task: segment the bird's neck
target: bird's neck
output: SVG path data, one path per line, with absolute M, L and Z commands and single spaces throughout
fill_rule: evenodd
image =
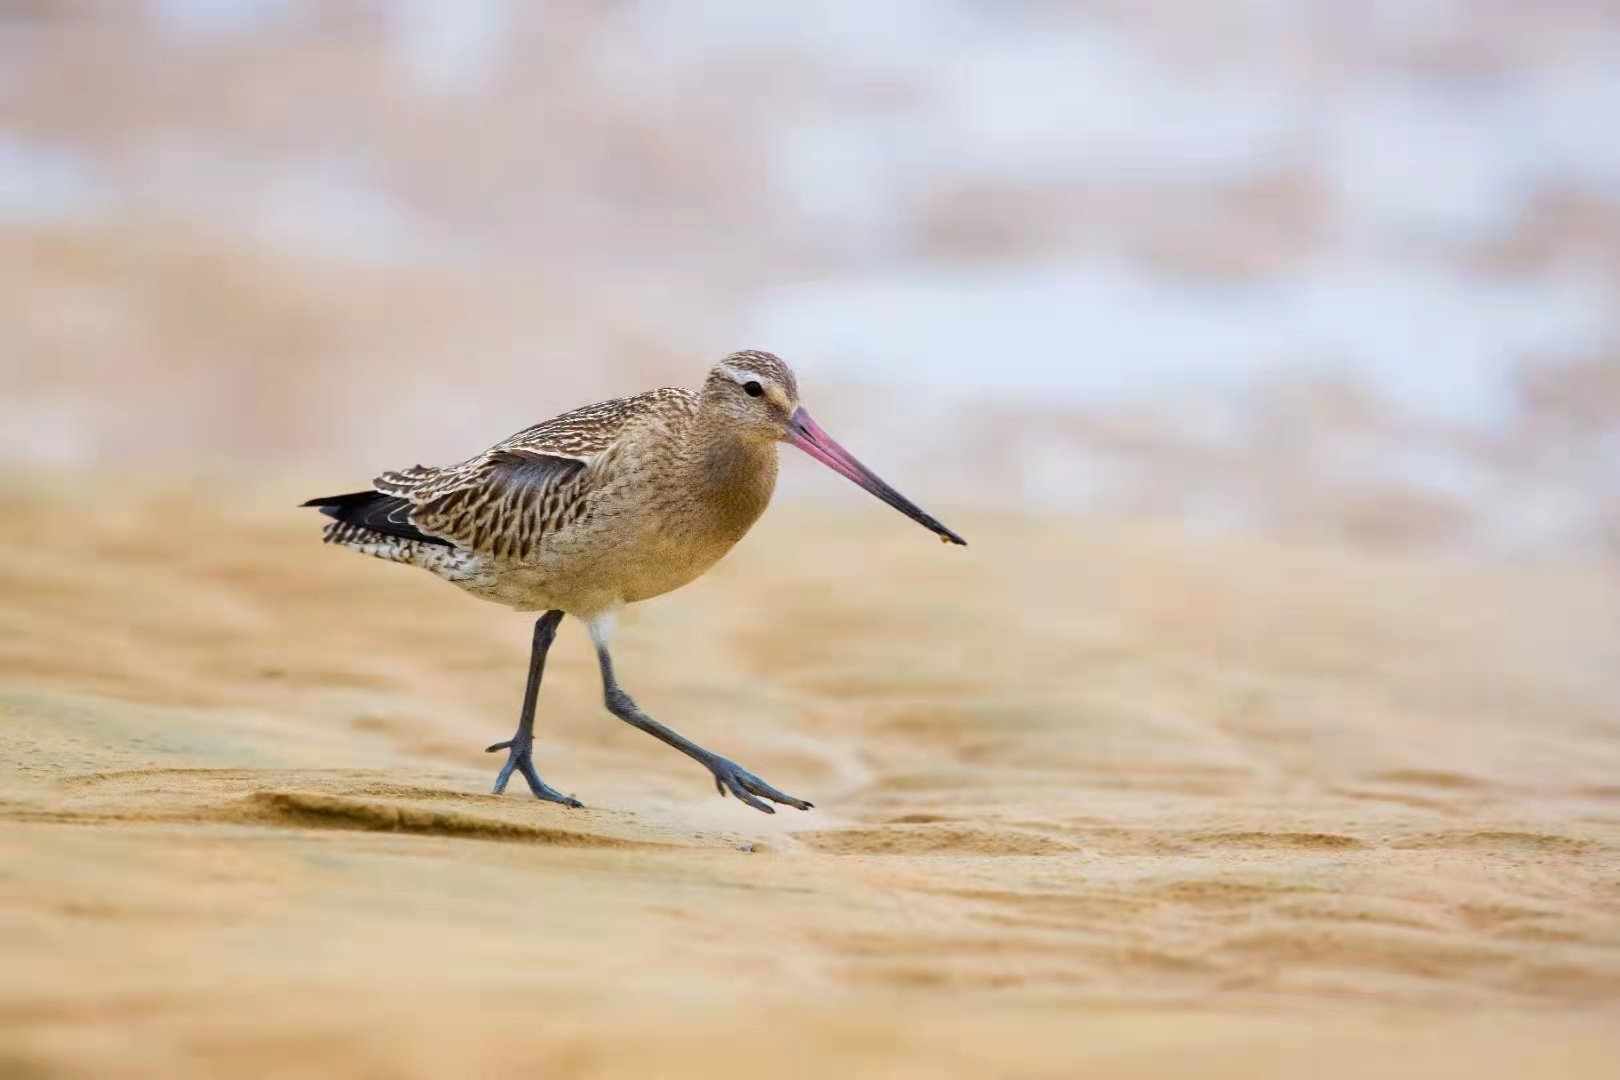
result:
M 717 417 L 705 417 L 701 412 L 689 435 L 687 460 L 691 489 L 705 502 L 710 518 L 719 530 L 734 540 L 740 538 L 764 511 L 774 490 L 778 466 L 776 442 L 767 440 L 751 439 Z

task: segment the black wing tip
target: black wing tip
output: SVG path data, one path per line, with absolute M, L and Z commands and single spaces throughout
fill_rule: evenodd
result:
M 356 510 L 362 511 L 380 497 L 380 493 L 373 490 L 315 498 L 300 504 L 300 508 L 316 508 L 324 515 L 339 521 L 344 521 L 350 518 Z
M 336 509 L 362 501 L 377 494 L 375 491 L 368 491 L 332 496 L 314 498 L 299 504 L 299 508 L 316 508 L 324 510 Z
M 410 520 L 410 505 L 405 499 L 371 490 L 307 500 L 301 507 L 318 509 L 324 514 L 338 521 L 388 536 L 442 546 L 452 546 L 449 541 L 421 532 Z

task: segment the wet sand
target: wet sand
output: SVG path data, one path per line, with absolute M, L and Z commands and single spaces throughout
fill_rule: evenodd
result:
M 529 623 L 417 572 L 319 545 L 315 517 L 288 509 L 303 486 L 219 500 L 185 492 L 30 494 L 11 486 L 0 531 L 0 1076 L 661 1076 L 1314 1075 L 1616 1076 L 1620 1069 L 1620 600 L 1614 572 L 1580 565 L 1488 567 L 1279 542 L 1201 540 L 1147 527 L 952 516 L 974 546 L 948 550 L 878 506 L 834 516 L 782 506 L 709 578 L 626 616 L 616 650 L 624 683 L 650 713 L 818 806 L 769 818 L 718 796 L 700 768 L 604 713 L 584 631 L 566 623 L 541 698 L 539 769 L 586 810 L 486 794 L 520 697 Z

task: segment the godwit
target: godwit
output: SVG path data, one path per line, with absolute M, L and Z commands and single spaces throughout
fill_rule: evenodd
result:
M 527 685 L 515 736 L 488 749 L 509 751 L 493 787 L 500 795 L 514 771 L 521 772 L 536 797 L 574 807 L 582 805 L 543 782 L 532 761 L 534 712 L 547 654 L 564 614 L 585 620 L 596 648 L 608 711 L 700 762 L 713 774 L 717 789 L 769 814 L 776 811 L 766 800 L 806 810 L 813 804 L 783 793 L 746 770 L 662 725 L 642 711 L 617 682 L 608 645 L 619 608 L 675 590 L 702 575 L 741 539 L 766 508 L 777 478 L 777 442 L 790 442 L 953 544 L 967 542 L 894 490 L 829 437 L 800 405 L 795 374 L 771 353 L 742 350 L 713 366 L 700 392 L 669 387 L 577 409 L 525 430 L 460 464 L 383 473 L 370 490 L 308 501 L 336 520 L 325 528 L 324 539 L 376 557 L 422 567 L 480 597 L 523 611 L 544 611 L 535 623 Z

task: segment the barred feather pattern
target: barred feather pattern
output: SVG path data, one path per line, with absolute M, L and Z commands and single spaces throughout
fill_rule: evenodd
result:
M 690 421 L 697 411 L 699 395 L 683 388 L 662 388 L 634 396 L 588 405 L 527 428 L 473 458 L 449 467 L 418 465 L 381 474 L 373 482 L 374 490 L 411 501 L 409 519 L 416 528 L 468 551 L 506 561 L 521 560 L 549 535 L 581 521 L 589 512 L 592 486 L 589 481 L 611 471 L 614 443 L 627 427 L 649 423 L 668 428 Z M 382 536 L 361 527 L 335 521 L 326 529 L 323 539 L 392 561 L 422 565 L 444 561 L 420 542 Z
M 387 561 L 406 564 L 429 570 L 454 583 L 475 586 L 488 578 L 487 571 L 476 554 L 456 548 L 385 535 L 345 522 L 333 522 L 324 529 L 323 540 Z

